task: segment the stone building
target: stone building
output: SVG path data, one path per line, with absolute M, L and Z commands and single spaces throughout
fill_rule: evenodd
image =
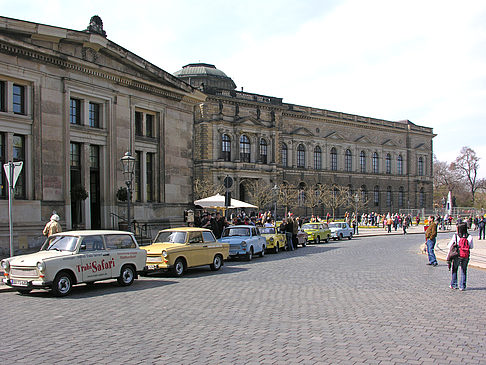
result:
M 55 210 L 61 217 L 61 224 L 65 230 L 73 227 L 94 228 L 117 228 L 117 223 L 126 217 L 126 204 L 117 200 L 117 190 L 125 185 L 120 159 L 129 150 L 136 159 L 136 170 L 134 182 L 134 201 L 132 215 L 138 221 L 166 225 L 171 220 L 181 221 L 182 211 L 191 202 L 193 169 L 192 152 L 194 107 L 205 100 L 205 95 L 177 78 L 107 39 L 100 17 L 94 16 L 86 30 L 78 31 L 2 17 L 0 17 L 0 162 L 23 161 L 24 166 L 15 190 L 14 212 L 13 219 L 16 249 L 39 244 L 43 226 Z M 8 246 L 8 197 L 5 177 L 2 172 L 0 184 L 0 248 L 3 254 Z M 84 200 L 73 199 L 86 191 L 89 197 Z
M 238 91 L 232 79 L 212 65 L 199 63 L 186 65 L 174 75 L 207 94 L 209 98 L 199 104 L 195 112 L 195 138 L 194 155 L 195 177 L 200 178 L 208 175 L 214 184 L 219 184 L 227 175 L 233 179 L 232 193 L 234 197 L 245 201 L 248 197 L 245 181 L 259 179 L 271 186 L 287 183 L 302 189 L 313 184 L 338 185 L 348 187 L 351 193 L 367 203 L 363 210 L 379 212 L 396 211 L 405 208 L 432 208 L 433 186 L 433 157 L 432 140 L 434 136 L 432 128 L 419 126 L 407 120 L 395 122 L 304 106 L 285 103 L 279 98 Z M 301 206 L 293 208 L 300 214 L 311 214 Z M 326 207 L 321 207 L 316 211 L 323 215 L 326 211 Z M 344 214 L 345 207 L 337 213 Z M 283 213 L 281 206 L 278 213 Z

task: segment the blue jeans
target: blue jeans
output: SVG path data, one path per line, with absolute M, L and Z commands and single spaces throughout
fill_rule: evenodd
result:
M 458 288 L 457 277 L 458 268 L 460 267 L 461 269 L 461 278 L 459 286 L 459 288 L 463 289 L 467 288 L 466 287 L 467 267 L 469 259 L 470 258 L 464 258 L 458 257 L 460 258 L 455 258 L 452 263 L 452 275 L 451 286 L 454 288 Z
M 290 232 L 286 232 L 287 248 L 288 251 L 293 251 L 294 249 L 292 241 L 292 233 Z
M 434 239 L 428 239 L 426 243 L 427 247 L 427 249 L 429 264 L 437 264 L 437 260 L 435 255 L 434 250 L 436 242 L 436 238 L 432 238 Z

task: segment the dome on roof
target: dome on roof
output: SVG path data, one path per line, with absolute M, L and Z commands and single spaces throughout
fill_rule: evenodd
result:
M 236 85 L 231 78 L 227 76 L 224 72 L 218 69 L 214 65 L 203 63 L 193 63 L 185 66 L 180 70 L 174 73 L 175 76 L 190 84 L 192 86 L 198 88 L 202 87 L 205 88 L 213 88 L 231 90 L 236 89 Z

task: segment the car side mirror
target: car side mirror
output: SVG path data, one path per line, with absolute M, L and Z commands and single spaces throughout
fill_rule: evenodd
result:
M 80 246 L 80 251 L 85 251 L 86 249 L 86 244 L 82 243 Z

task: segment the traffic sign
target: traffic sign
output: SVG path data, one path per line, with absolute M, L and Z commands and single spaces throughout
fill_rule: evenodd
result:
M 23 162 L 21 161 L 19 162 L 11 162 L 4 164 L 4 168 L 7 178 L 8 183 L 11 188 L 15 188 L 16 183 L 21 172 L 23 166 Z M 12 174 L 12 170 L 13 168 L 13 172 Z

